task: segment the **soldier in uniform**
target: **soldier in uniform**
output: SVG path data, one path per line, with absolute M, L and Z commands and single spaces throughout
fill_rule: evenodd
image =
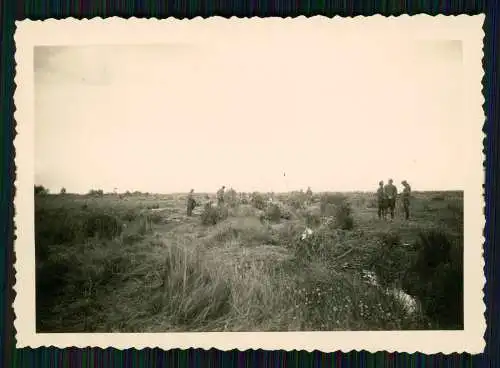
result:
M 312 188 L 308 187 L 306 193 L 306 204 L 309 205 L 312 203 L 313 194 L 311 189 Z
M 192 212 L 194 208 L 195 208 L 197 204 L 194 198 L 193 197 L 194 189 L 191 189 L 188 195 L 187 200 L 187 216 L 192 216 Z
M 395 185 L 393 184 L 393 180 L 389 179 L 387 184 L 384 188 L 387 203 L 387 207 L 390 213 L 391 219 L 394 219 L 394 214 L 395 210 L 397 193 L 397 189 Z
M 379 187 L 377 191 L 378 212 L 378 217 L 379 219 L 384 218 L 385 220 L 386 216 L 387 203 L 384 188 L 384 183 L 385 182 L 381 181 L 379 183 Z
M 407 181 L 403 179 L 402 184 L 404 187 L 402 194 L 403 207 L 405 215 L 405 219 L 408 220 L 410 215 L 410 204 L 411 188 Z
M 225 186 L 222 186 L 217 192 L 217 200 L 218 206 L 222 206 L 224 203 L 224 194 Z

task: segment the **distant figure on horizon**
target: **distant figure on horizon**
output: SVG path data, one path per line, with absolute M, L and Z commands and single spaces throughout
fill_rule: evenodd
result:
M 225 186 L 222 186 L 217 192 L 217 200 L 218 206 L 222 206 L 224 203 L 224 194 Z
M 397 189 L 395 185 L 393 184 L 393 180 L 389 179 L 387 184 L 384 188 L 387 204 L 387 208 L 389 209 L 390 213 L 391 219 L 394 219 L 394 214 L 395 210 L 397 193 Z
M 404 187 L 402 194 L 403 207 L 405 215 L 405 219 L 409 221 L 410 213 L 410 204 L 411 188 L 407 181 L 403 179 L 402 184 Z
M 387 201 L 384 188 L 384 182 L 380 180 L 379 184 L 379 188 L 377 190 L 377 194 L 378 214 L 378 218 L 381 219 L 383 218 L 386 219 Z
M 306 191 L 306 201 L 308 205 L 312 203 L 312 199 L 313 195 L 312 191 L 310 187 L 308 187 Z
M 188 195 L 187 200 L 187 216 L 190 217 L 192 216 L 192 212 L 195 207 L 196 207 L 197 203 L 193 197 L 194 191 L 194 189 L 191 189 Z

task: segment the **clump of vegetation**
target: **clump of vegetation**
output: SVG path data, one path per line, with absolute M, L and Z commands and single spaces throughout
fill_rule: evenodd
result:
M 419 322 L 414 316 L 409 316 L 393 296 L 385 294 L 382 289 L 375 287 L 363 282 L 359 277 L 345 273 L 317 260 L 305 267 L 298 268 L 296 282 L 293 292 L 293 303 L 300 312 L 302 321 L 302 328 L 308 330 L 360 330 L 364 329 L 385 330 L 416 328 Z
M 352 230 L 354 227 L 354 221 L 352 215 L 352 210 L 350 205 L 347 201 L 343 201 L 335 210 L 335 226 L 343 230 Z
M 290 194 L 287 198 L 285 202 L 290 206 L 295 209 L 303 209 L 305 206 L 308 199 L 307 195 L 302 191 L 298 191 L 300 192 L 294 192 Z
M 308 212 L 307 211 L 304 215 L 305 221 L 306 226 L 310 228 L 316 228 L 320 226 L 321 224 L 321 219 L 320 215 L 314 213 Z
M 239 202 L 238 193 L 232 188 L 231 188 L 225 192 L 224 195 L 225 198 L 224 198 L 227 205 L 233 208 L 238 206 Z
M 104 193 L 102 189 L 96 189 L 98 190 L 92 189 L 88 192 L 89 197 L 90 196 L 97 197 L 101 197 L 105 194 Z
M 104 213 L 92 213 L 84 220 L 85 232 L 87 237 L 97 237 L 102 239 L 106 239 L 110 240 L 120 235 L 122 231 L 122 222 L 115 216 Z
M 139 235 L 144 235 L 148 233 L 152 232 L 152 223 L 151 219 L 149 215 L 141 215 L 139 219 L 139 223 L 138 230 L 137 230 Z
M 207 203 L 204 208 L 201 214 L 201 221 L 203 225 L 215 225 L 219 222 L 224 220 L 228 218 L 229 213 L 227 208 L 223 207 L 214 207 L 209 203 Z
M 41 185 L 35 185 L 34 188 L 34 194 L 37 195 L 48 195 L 50 190 Z
M 305 262 L 307 263 L 319 260 L 335 262 L 336 257 L 342 254 L 345 250 L 345 248 L 341 242 L 339 242 L 339 236 L 337 232 L 332 230 L 332 228 L 327 226 L 323 226 L 310 233 L 305 232 L 303 231 L 300 237 L 296 237 L 291 245 L 296 259 L 300 262 Z
M 66 187 L 65 189 L 64 187 L 60 189 L 60 194 L 64 195 L 65 193 L 66 195 Z
M 375 249 L 370 262 L 370 268 L 376 273 L 380 285 L 387 288 L 399 286 L 394 283 L 400 283 L 405 276 L 410 259 L 408 255 L 408 251 L 402 245 L 401 238 L 399 234 L 395 232 L 388 232 L 386 233 L 379 234 L 378 241 L 379 246 Z
M 275 222 L 280 222 L 282 216 L 280 207 L 276 204 L 272 204 L 267 207 L 265 217 L 268 221 Z
M 331 216 L 335 215 L 335 209 L 342 204 L 348 200 L 344 195 L 340 194 L 332 193 L 324 193 L 320 198 L 320 211 L 323 216 Z
M 166 313 L 173 323 L 189 328 L 193 326 L 198 328 L 229 313 L 231 302 L 231 290 L 226 280 L 211 273 L 203 263 L 199 254 L 180 247 L 173 246 L 168 248 L 168 252 L 165 259 L 163 270 L 161 293 L 153 302 L 151 306 L 154 313 Z
M 122 221 L 129 222 L 130 222 L 136 219 L 138 215 L 137 211 L 130 209 L 123 213 L 121 216 Z
M 265 197 L 260 193 L 256 192 L 254 192 L 251 197 L 251 204 L 256 208 L 260 210 L 265 210 L 267 206 L 267 201 Z

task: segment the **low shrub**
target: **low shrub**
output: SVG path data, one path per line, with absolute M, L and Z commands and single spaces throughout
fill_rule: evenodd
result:
M 402 245 L 401 239 L 399 234 L 395 232 L 379 233 L 378 240 L 379 246 L 374 251 L 369 261 L 370 269 L 376 273 L 380 285 L 389 288 L 394 287 L 404 278 L 410 259 L 408 253 Z
M 339 206 L 346 202 L 346 198 L 343 194 L 327 193 L 323 193 L 320 198 L 320 209 L 321 215 L 326 216 L 333 216 L 335 213 L 335 209 Z
M 293 192 L 287 197 L 286 202 L 288 205 L 295 209 L 301 209 L 305 208 L 306 203 L 308 200 L 308 198 L 306 194 L 302 192 Z
M 219 222 L 224 220 L 228 218 L 229 213 L 226 207 L 214 207 L 209 203 L 207 203 L 204 208 L 201 214 L 201 221 L 203 225 L 215 225 Z
M 321 219 L 320 215 L 314 213 L 308 212 L 307 211 L 304 215 L 305 219 L 305 223 L 307 227 L 312 228 L 316 228 L 320 226 L 321 224 Z
M 280 222 L 280 221 L 282 217 L 282 212 L 280 206 L 276 204 L 272 204 L 267 207 L 265 217 L 268 221 L 275 222 Z
M 239 202 L 238 193 L 232 188 L 229 189 L 229 190 L 224 193 L 225 201 L 227 204 L 229 206 L 233 208 L 238 206 Z
M 265 197 L 265 196 L 260 193 L 254 192 L 251 197 L 251 204 L 256 208 L 260 210 L 265 210 L 267 206 L 267 201 Z
M 335 213 L 335 226 L 343 230 L 352 230 L 354 227 L 354 221 L 352 215 L 352 210 L 350 205 L 348 202 L 344 201 L 336 208 Z

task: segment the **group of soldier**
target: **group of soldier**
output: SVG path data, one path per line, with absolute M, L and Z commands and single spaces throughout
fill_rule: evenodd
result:
M 396 201 L 398 194 L 398 188 L 393 184 L 393 180 L 390 178 L 385 186 L 383 181 L 379 181 L 379 187 L 377 191 L 378 209 L 378 215 L 379 219 L 386 219 L 388 211 L 391 219 L 394 219 L 395 213 Z M 410 202 L 411 188 L 407 181 L 405 179 L 400 183 L 404 186 L 401 195 L 405 219 L 409 220 L 410 214 Z M 192 216 L 193 210 L 198 204 L 194 198 L 194 190 L 191 189 L 187 198 L 187 216 Z M 223 186 L 216 192 L 217 203 L 220 208 L 224 203 L 225 186 Z M 308 187 L 307 194 L 312 193 Z M 212 205 L 209 201 L 208 205 Z
M 187 216 L 191 217 L 194 209 L 198 204 L 194 198 L 194 189 L 191 189 L 188 195 L 187 200 Z M 225 186 L 222 186 L 217 192 L 216 196 L 217 198 L 217 203 L 219 207 L 223 205 L 224 203 Z M 207 202 L 207 206 L 211 206 L 211 202 Z
M 378 209 L 378 215 L 379 219 L 386 218 L 388 211 L 392 220 L 394 219 L 395 213 L 396 201 L 398 194 L 397 187 L 393 184 L 393 180 L 389 179 L 387 184 L 384 187 L 384 182 L 382 181 L 379 182 L 379 187 L 377 191 Z M 403 180 L 401 183 L 403 186 L 403 190 L 401 194 L 401 199 L 402 201 L 405 219 L 408 220 L 410 216 L 410 202 L 411 188 L 407 181 Z

